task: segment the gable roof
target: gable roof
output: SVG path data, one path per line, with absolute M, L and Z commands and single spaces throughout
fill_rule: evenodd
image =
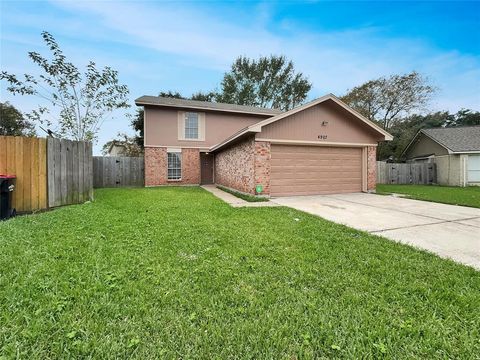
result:
M 167 107 L 192 109 L 199 110 L 205 110 L 227 112 L 257 115 L 274 116 L 283 112 L 281 110 L 250 106 L 211 102 L 164 97 L 154 96 L 143 96 L 135 100 L 135 104 L 139 106 L 144 105 Z
M 419 131 L 407 146 L 403 152 L 404 154 L 413 145 L 420 134 L 423 134 L 448 150 L 452 153 L 475 152 L 480 151 L 480 126 L 467 126 L 465 127 L 437 128 L 423 129 Z
M 392 135 L 387 132 L 371 121 L 347 105 L 334 95 L 332 94 L 328 94 L 326 95 L 300 106 L 249 126 L 234 134 L 220 143 L 210 148 L 210 151 L 214 151 L 219 149 L 238 138 L 248 133 L 256 133 L 261 132 L 262 127 L 309 108 L 329 100 L 334 102 L 370 127 L 383 136 L 386 141 L 389 141 L 393 139 Z

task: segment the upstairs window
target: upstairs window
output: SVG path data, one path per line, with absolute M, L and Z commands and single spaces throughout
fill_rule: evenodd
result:
M 181 180 L 181 166 L 182 156 L 181 152 L 169 152 L 167 153 L 168 167 L 168 180 Z
M 185 133 L 184 132 L 185 139 L 199 139 L 199 122 L 198 113 L 190 112 L 186 112 L 185 115 L 185 125 L 184 129 Z

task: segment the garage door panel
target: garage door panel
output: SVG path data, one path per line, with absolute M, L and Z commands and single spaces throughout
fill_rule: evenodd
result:
M 283 176 L 276 176 L 276 174 L 271 171 L 272 177 L 271 182 L 282 180 L 294 180 L 309 179 L 315 181 L 326 181 L 332 178 L 332 177 L 336 177 L 336 182 L 347 181 L 354 179 L 356 180 L 361 179 L 361 175 L 358 174 L 358 171 L 344 171 L 340 172 L 336 171 L 334 172 L 326 172 L 318 174 L 307 173 L 301 172 L 292 172 L 281 174 Z
M 357 172 L 361 170 L 361 166 L 357 164 L 347 164 L 341 163 L 338 165 L 334 165 L 330 164 L 321 166 L 314 163 L 309 164 L 304 162 L 303 164 L 291 165 L 279 165 L 271 167 L 271 172 L 278 173 L 301 172 L 305 172 L 315 174 L 320 174 L 332 172 L 339 172 L 344 171 L 351 172 L 349 171 Z
M 272 196 L 282 196 L 360 192 L 362 188 L 362 149 L 358 148 L 280 145 L 272 145 L 271 150 L 270 188 Z
M 358 167 L 362 165 L 358 163 L 358 160 L 348 159 L 315 159 L 309 160 L 301 159 L 303 160 L 293 159 L 278 159 L 275 161 L 271 161 L 271 168 L 279 167 L 277 168 L 290 167 L 302 167 L 306 166 L 319 167 L 336 167 L 340 165 L 345 166 L 349 166 Z

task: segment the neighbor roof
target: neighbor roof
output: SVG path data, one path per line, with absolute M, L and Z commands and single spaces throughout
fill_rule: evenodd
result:
M 256 133 L 261 132 L 262 127 L 304 110 L 328 100 L 334 101 L 337 104 L 352 114 L 357 118 L 369 126 L 382 135 L 387 142 L 393 139 L 392 135 L 387 132 L 371 121 L 366 118 L 362 115 L 345 104 L 333 94 L 328 94 L 310 102 L 295 108 L 259 122 L 245 128 L 234 134 L 222 142 L 210 148 L 210 151 L 215 151 L 225 146 L 229 143 L 248 133 Z
M 242 105 L 238 105 L 222 103 L 191 100 L 154 96 L 143 96 L 135 100 L 136 105 L 145 105 L 180 108 L 189 108 L 199 110 L 206 110 L 226 112 L 242 113 L 258 115 L 274 116 L 283 112 L 280 110 L 272 109 Z
M 417 137 L 421 134 L 423 134 L 430 138 L 451 152 L 455 153 L 472 152 L 480 151 L 480 126 L 468 126 L 464 127 L 440 128 L 421 129 L 407 147 L 404 152 L 412 145 Z

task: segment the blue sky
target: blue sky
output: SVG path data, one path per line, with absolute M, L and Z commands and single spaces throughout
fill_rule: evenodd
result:
M 70 60 L 82 67 L 91 59 L 101 66 L 109 65 L 119 71 L 121 81 L 129 86 L 131 102 L 143 94 L 156 95 L 160 91 L 173 90 L 189 95 L 198 90 L 208 91 L 218 86 L 223 74 L 238 55 L 257 57 L 261 55 L 282 54 L 293 60 L 297 69 L 307 75 L 313 84 L 309 99 L 331 92 L 340 96 L 350 88 L 375 77 L 416 70 L 427 76 L 439 90 L 429 109 L 457 111 L 461 108 L 480 109 L 480 2 L 399 2 L 333 2 L 319 1 L 297 2 L 231 2 L 49 1 L 1 1 L 1 60 L 1 69 L 16 73 L 38 73 L 25 54 L 33 50 L 47 54 L 39 33 L 45 29 L 53 34 Z M 122 112 L 117 112 L 104 120 L 95 152 L 118 132 L 130 132 L 129 121 Z M 1 101 L 9 101 L 23 111 L 29 111 L 40 102 L 37 98 L 22 97 L 9 95 L 1 84 Z

